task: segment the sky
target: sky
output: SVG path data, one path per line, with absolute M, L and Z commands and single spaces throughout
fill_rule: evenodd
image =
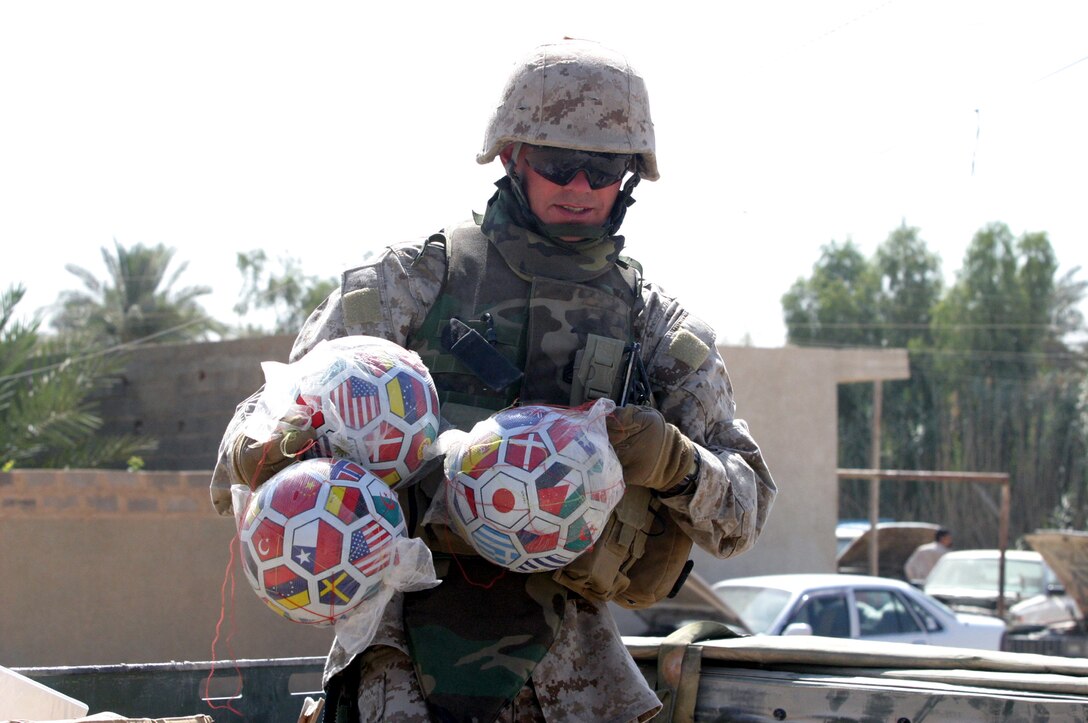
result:
M 502 168 L 475 164 L 487 121 L 515 60 L 538 44 L 567 36 L 592 39 L 622 51 L 645 78 L 650 94 L 662 180 L 641 183 L 623 226 L 628 251 L 655 281 L 716 328 L 721 342 L 776 347 L 786 342 L 780 299 L 796 279 L 809 275 L 823 245 L 851 240 L 869 255 L 901 223 L 918 228 L 951 282 L 973 235 L 989 222 L 1004 222 L 1015 233 L 1047 231 L 1063 272 L 1088 263 L 1088 4 L 1079 0 L 859 0 L 736 2 L 458 2 L 102 1 L 0 0 L 0 291 L 19 282 L 28 289 L 21 311 L 45 313 L 60 292 L 81 287 L 65 265 L 76 264 L 103 278 L 102 247 L 165 244 L 187 265 L 176 286 L 209 285 L 214 291 L 200 300 L 212 316 L 232 324 L 241 281 L 236 254 L 262 248 L 271 259 L 298 258 L 307 274 L 333 277 L 388 244 L 423 237 L 483 210 Z

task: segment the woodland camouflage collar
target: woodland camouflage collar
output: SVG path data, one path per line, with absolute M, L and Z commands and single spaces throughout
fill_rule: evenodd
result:
M 480 228 L 513 271 L 526 280 L 539 276 L 560 280 L 582 282 L 598 277 L 613 267 L 624 246 L 624 237 L 618 235 L 572 242 L 554 241 L 530 230 L 517 202 L 508 188 L 509 179 L 505 177 L 495 184 L 500 188 L 489 201 Z

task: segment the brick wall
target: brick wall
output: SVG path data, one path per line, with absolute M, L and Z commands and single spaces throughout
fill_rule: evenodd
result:
M 206 517 L 210 509 L 208 488 L 211 471 L 163 472 L 128 472 L 113 470 L 42 470 L 34 469 L 0 473 L 0 518 L 9 519 L 16 517 L 49 518 L 73 518 L 150 515 L 160 519 L 199 516 Z

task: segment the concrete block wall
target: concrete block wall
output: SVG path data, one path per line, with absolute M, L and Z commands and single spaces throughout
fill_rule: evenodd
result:
M 260 363 L 267 360 L 286 362 L 293 340 L 289 335 L 251 338 L 213 343 L 152 345 L 134 350 L 118 383 L 101 397 L 100 411 L 104 421 L 103 433 L 149 435 L 158 439 L 158 449 L 142 455 L 147 470 L 197 470 L 213 468 L 221 437 L 239 402 L 258 389 L 264 381 Z

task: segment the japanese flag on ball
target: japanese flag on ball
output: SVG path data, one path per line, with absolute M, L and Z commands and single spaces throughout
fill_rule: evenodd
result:
M 421 468 L 426 450 L 436 439 L 439 427 L 439 405 L 435 387 L 428 370 L 417 354 L 381 338 L 362 336 L 349 336 L 321 343 L 299 361 L 303 373 L 297 381 L 295 403 L 306 409 L 317 435 L 316 443 L 308 456 L 344 458 L 357 462 L 392 487 L 412 478 Z
M 600 400 L 592 406 L 573 409 L 542 406 L 521 406 L 498 412 L 452 443 L 446 459 L 448 511 L 455 528 L 485 559 L 514 571 L 527 573 L 564 567 L 594 544 L 623 492 L 622 469 L 607 439 L 604 416 L 615 407 L 610 400 Z
M 393 562 L 396 539 L 407 537 L 404 519 L 395 493 L 381 480 L 350 460 L 311 459 L 292 464 L 265 483 L 251 496 L 238 523 L 244 572 L 256 593 L 272 610 L 295 622 L 328 626 L 377 596 Z

